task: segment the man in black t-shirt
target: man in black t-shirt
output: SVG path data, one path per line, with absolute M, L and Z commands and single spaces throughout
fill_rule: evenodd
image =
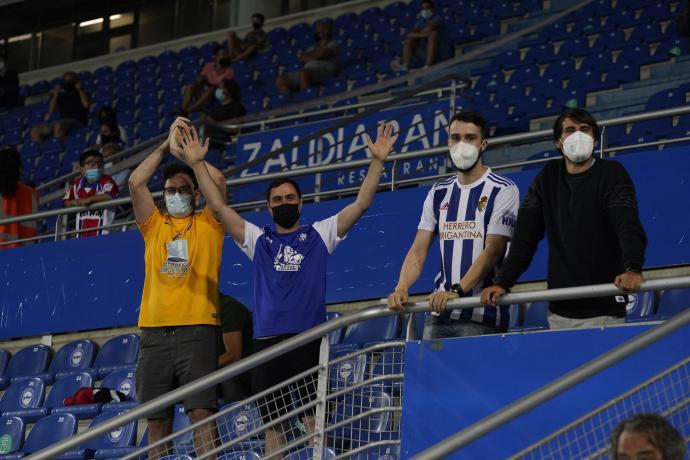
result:
M 48 117 L 50 118 L 53 113 L 58 113 L 59 118 L 54 124 L 44 123 L 33 126 L 31 130 L 31 137 L 33 141 L 41 143 L 52 133 L 55 137 L 62 138 L 67 136 L 72 129 L 78 128 L 87 125 L 88 111 L 91 104 L 91 100 L 89 96 L 80 85 L 76 72 L 67 71 L 63 76 L 63 82 L 56 84 L 51 95 L 49 106 Z
M 599 129 L 595 119 L 587 111 L 575 108 L 565 110 L 556 120 L 553 130 L 554 145 L 562 154 L 564 158 L 548 161 L 532 183 L 519 209 L 516 228 L 508 255 L 492 286 L 482 291 L 482 303 L 495 306 L 528 267 L 541 239 L 546 235 L 549 247 L 547 284 L 550 289 L 597 284 L 613 283 L 624 292 L 617 296 L 555 301 L 550 303 L 548 320 L 550 329 L 596 327 L 624 322 L 627 297 L 624 293 L 638 291 L 643 280 L 642 271 L 647 238 L 640 221 L 634 186 L 625 168 L 617 161 L 592 157 L 594 145 L 599 136 Z
M 268 37 L 266 33 L 263 29 L 265 18 L 263 14 L 259 13 L 252 14 L 252 25 L 253 29 L 247 33 L 244 39 L 240 39 L 234 31 L 231 31 L 228 36 L 228 52 L 233 63 L 250 57 L 257 52 L 263 51 L 267 48 L 268 42 Z
M 241 302 L 230 296 L 219 292 L 219 307 L 223 346 L 218 348 L 225 351 L 218 358 L 218 369 L 227 366 L 251 354 L 253 339 L 253 322 L 252 313 Z M 223 399 L 226 403 L 238 401 L 247 397 L 250 392 L 250 373 L 247 372 L 220 384 Z

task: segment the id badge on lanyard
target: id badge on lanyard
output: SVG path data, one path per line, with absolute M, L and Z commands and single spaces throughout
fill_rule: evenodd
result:
M 187 240 L 183 239 L 176 239 L 166 244 L 167 254 L 167 261 L 172 262 L 188 262 L 189 258 L 188 245 Z

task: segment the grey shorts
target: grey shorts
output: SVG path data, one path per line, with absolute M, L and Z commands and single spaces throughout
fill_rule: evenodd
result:
M 217 326 L 205 325 L 194 325 L 190 326 L 142 328 L 140 349 L 137 361 L 136 376 L 137 394 L 140 402 L 144 403 L 215 371 L 217 367 Z M 212 386 L 206 390 L 193 394 L 182 401 L 187 412 L 193 409 L 207 409 L 213 411 L 217 409 L 217 386 Z M 173 417 L 173 406 L 147 416 L 151 419 Z
M 304 70 L 308 70 L 313 84 L 319 83 L 335 75 L 337 71 L 336 65 L 329 61 L 314 60 L 307 62 L 304 66 Z M 286 74 L 286 77 L 290 86 L 299 87 L 300 83 L 300 72 L 291 72 Z
M 426 316 L 423 336 L 424 340 L 463 337 L 492 334 L 497 333 L 497 328 L 493 325 L 482 324 L 470 321 L 452 320 L 444 321 L 437 316 L 428 314 Z

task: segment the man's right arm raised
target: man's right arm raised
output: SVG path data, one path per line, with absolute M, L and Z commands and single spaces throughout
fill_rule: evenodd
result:
M 202 146 L 200 142 L 195 128 L 185 126 L 181 129 L 182 151 L 179 157 L 193 169 L 200 188 L 208 205 L 218 219 L 223 225 L 227 234 L 231 235 L 236 243 L 242 245 L 245 241 L 245 221 L 233 209 L 228 206 L 217 185 L 211 176 L 204 160 L 209 144 L 209 137 Z

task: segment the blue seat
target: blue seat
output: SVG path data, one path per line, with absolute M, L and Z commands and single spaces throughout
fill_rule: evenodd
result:
M 393 347 L 384 349 L 378 351 L 379 355 L 371 370 L 371 378 L 403 373 L 403 360 L 404 349 L 401 347 Z M 402 379 L 387 379 L 376 382 L 376 385 L 382 387 L 384 392 L 398 397 L 401 393 Z
M 399 336 L 399 329 L 400 327 L 398 315 L 391 315 L 372 319 L 352 324 L 347 328 L 342 341 L 343 344 L 350 344 L 372 342 L 390 340 Z
M 363 381 L 368 367 L 367 353 L 361 353 L 329 366 L 329 386 L 332 391 L 342 389 Z M 340 357 L 347 355 L 359 349 L 356 345 L 336 345 L 330 348 L 329 360 L 333 360 Z
M 21 451 L 13 454 L 0 455 L 0 460 L 14 460 L 36 452 L 76 434 L 77 428 L 77 421 L 75 417 L 70 414 L 53 414 L 45 417 L 39 420 L 28 435 Z
M 140 342 L 139 336 L 135 334 L 125 334 L 113 338 L 107 341 L 101 348 L 92 367 L 84 370 L 89 373 L 95 378 L 103 379 L 107 375 L 115 370 L 126 369 L 131 369 L 135 366 Z
M 523 325 L 519 327 L 514 327 L 509 330 L 513 331 L 525 331 L 549 329 L 548 320 L 548 302 L 535 302 L 529 306 Z
M 18 417 L 2 417 L 0 420 L 0 455 L 11 454 L 21 450 L 24 442 L 25 430 L 25 425 L 23 420 Z
M 188 455 L 186 454 L 195 455 L 195 449 L 193 431 L 190 430 L 180 435 L 173 439 L 173 452 L 177 455 Z M 186 413 L 182 404 L 176 404 L 174 408 L 172 432 L 175 433 L 191 425 L 191 421 Z
M 11 353 L 6 350 L 2 349 L 0 349 L 0 377 L 4 376 L 7 369 L 8 364 L 11 358 Z
M 45 386 L 42 380 L 35 378 L 29 378 L 12 384 L 4 393 L 0 402 L 0 411 L 3 416 L 13 416 L 28 410 L 40 408 L 44 402 L 45 390 Z
M 401 329 L 400 336 L 401 339 L 407 339 L 408 335 L 409 322 L 414 318 L 414 322 L 411 340 L 422 340 L 423 336 L 424 329 L 426 316 L 424 312 L 415 312 L 417 313 L 408 314 L 405 320 Z
M 391 435 L 390 431 L 392 414 L 384 410 L 356 419 L 337 428 L 332 432 L 335 439 L 349 440 L 351 448 L 372 442 L 389 439 Z M 332 425 L 354 418 L 372 409 L 383 409 L 391 407 L 391 397 L 377 387 L 367 387 L 357 390 L 338 401 L 331 421 Z
M 656 306 L 657 302 L 656 293 L 651 291 L 637 293 L 627 294 L 628 300 L 626 307 L 626 322 L 636 322 L 636 321 L 652 319 L 656 311 Z
M 241 451 L 239 452 L 234 452 L 221 455 L 218 458 L 218 460 L 260 460 L 261 456 L 257 453 L 253 451 Z
M 391 446 L 387 446 L 373 447 L 365 450 L 354 455 L 351 460 L 400 460 L 400 445 L 393 445 Z
M 0 389 L 5 389 L 11 383 L 37 375 L 45 372 L 48 367 L 51 353 L 50 348 L 44 345 L 31 345 L 20 350 L 12 357 L 4 374 L 0 379 Z
M 137 421 L 134 420 L 126 424 L 88 441 L 76 450 L 68 452 L 60 456 L 60 460 L 70 460 L 91 459 L 99 449 L 115 449 L 125 447 L 134 447 L 137 435 Z M 89 428 L 90 429 L 115 417 L 120 415 L 125 412 L 111 411 L 99 415 L 90 423 Z
M 137 405 L 136 380 L 135 371 L 132 369 L 120 369 L 109 374 L 101 381 L 100 388 L 106 388 L 113 389 L 122 393 L 127 397 L 127 401 L 105 403 L 102 408 L 103 412 L 115 410 L 120 411 L 129 410 Z
M 658 309 L 658 316 L 662 318 L 669 318 L 681 312 L 690 307 L 690 288 L 685 288 L 683 289 L 673 289 L 665 291 L 662 294 Z
M 224 444 L 253 431 L 260 429 L 263 423 L 256 403 L 252 402 L 240 406 L 217 419 L 217 423 L 220 440 Z M 253 436 L 235 445 L 233 449 L 262 453 L 264 448 L 263 432 L 257 436 Z M 234 404 L 234 402 L 223 407 L 223 409 Z
M 283 460 L 312 460 L 314 456 L 314 451 L 313 447 L 306 447 L 295 452 L 291 453 L 283 458 Z M 335 452 L 331 449 L 325 447 L 322 453 L 321 458 L 325 460 L 331 459 L 335 457 Z
M 95 357 L 97 348 L 96 343 L 88 339 L 84 339 L 71 342 L 61 347 L 54 357 L 47 372 L 35 376 L 40 378 L 48 384 L 52 383 L 57 379 L 70 375 L 81 373 L 83 369 L 90 368 Z
M 13 414 L 22 418 L 27 421 L 35 421 L 43 417 L 52 413 L 65 412 L 73 413 L 77 418 L 93 418 L 99 411 L 83 411 L 83 405 L 64 406 L 64 399 L 74 394 L 78 390 L 83 387 L 92 387 L 92 377 L 87 373 L 83 372 L 65 376 L 55 381 L 42 406 L 34 408 L 13 411 Z
M 329 345 L 336 345 L 340 343 L 342 339 L 344 333 L 344 329 L 343 328 L 336 330 L 332 331 L 329 335 Z M 326 321 L 332 320 L 337 318 L 341 316 L 341 314 L 334 312 L 328 312 L 326 315 Z
M 118 459 L 130 454 L 147 446 L 148 444 L 148 429 L 145 429 L 142 437 L 137 446 L 101 448 L 95 452 L 94 458 L 98 460 L 109 459 Z M 146 460 L 148 454 L 143 454 L 136 458 L 136 460 Z

